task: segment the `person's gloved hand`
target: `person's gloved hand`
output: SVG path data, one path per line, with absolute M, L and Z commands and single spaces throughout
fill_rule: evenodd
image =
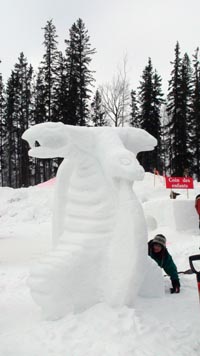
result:
M 174 293 L 179 293 L 180 291 L 180 284 L 179 280 L 171 280 L 172 286 L 172 288 L 170 288 L 170 292 L 173 294 Z

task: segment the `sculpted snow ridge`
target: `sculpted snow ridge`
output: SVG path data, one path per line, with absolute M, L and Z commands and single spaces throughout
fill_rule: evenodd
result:
M 74 310 L 83 310 L 99 302 L 106 302 L 113 306 L 126 305 L 133 305 L 142 284 L 142 277 L 148 268 L 146 225 L 142 208 L 132 188 L 134 180 L 143 180 L 144 172 L 136 157 L 139 151 L 153 150 L 156 144 L 156 139 L 143 130 L 129 127 L 122 128 L 104 127 L 80 127 L 48 122 L 31 127 L 23 134 L 23 138 L 29 142 L 31 148 L 28 155 L 40 158 L 64 157 L 58 171 L 56 181 L 55 198 L 53 222 L 53 245 L 52 252 L 41 260 L 31 271 L 29 281 L 32 295 L 35 300 L 42 308 L 45 317 L 55 319 L 63 316 L 68 312 Z M 147 262 L 141 264 L 140 260 Z

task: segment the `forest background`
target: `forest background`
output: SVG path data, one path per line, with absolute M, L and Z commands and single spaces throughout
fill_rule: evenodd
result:
M 127 68 L 128 58 L 124 56 L 122 65 L 118 69 L 110 82 L 99 86 L 95 79 L 95 71 L 90 68 L 93 57 L 98 54 L 98 49 L 93 48 L 85 23 L 80 17 L 70 28 L 68 37 L 65 41 L 65 52 L 58 50 L 58 38 L 56 28 L 52 19 L 48 20 L 44 28 L 44 54 L 39 66 L 34 69 L 22 51 L 19 55 L 18 60 L 5 84 L 3 80 L 3 74 L 0 74 L 0 185 L 16 188 L 34 185 L 47 180 L 55 176 L 62 159 L 46 160 L 41 160 L 28 157 L 28 144 L 22 140 L 22 134 L 30 126 L 44 122 L 62 122 L 69 125 L 88 126 L 132 126 L 144 129 L 154 136 L 159 141 L 156 149 L 152 152 L 139 153 L 138 157 L 146 172 L 156 172 L 160 174 L 179 176 L 189 175 L 199 180 L 200 176 L 200 81 L 199 48 L 190 56 L 185 52 L 182 56 L 179 41 L 176 42 L 169 81 L 168 92 L 164 95 L 162 88 L 162 79 L 153 65 L 150 56 L 141 75 L 140 83 L 137 88 L 131 88 Z

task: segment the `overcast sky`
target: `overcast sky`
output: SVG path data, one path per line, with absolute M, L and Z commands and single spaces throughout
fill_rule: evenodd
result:
M 90 36 L 91 45 L 96 48 L 97 52 L 93 57 L 91 68 L 96 71 L 95 77 L 98 85 L 110 81 L 116 72 L 118 67 L 122 66 L 124 56 L 127 55 L 127 69 L 131 87 L 136 90 L 143 70 L 148 61 L 148 57 L 151 57 L 153 66 L 161 76 L 163 80 L 163 91 L 167 91 L 169 76 L 172 68 L 169 62 L 174 60 L 174 47 L 178 39 L 181 49 L 181 54 L 188 53 L 191 58 L 197 46 L 200 46 L 200 0 L 89 0 L 0 0 L 0 11 L 1 15 L 0 26 L 0 57 L 1 61 L 0 70 L 4 78 L 8 77 L 21 52 L 27 57 L 28 62 L 37 68 L 44 52 L 43 42 L 44 38 L 43 28 L 48 20 L 52 19 L 57 31 L 60 51 L 65 49 L 64 39 L 68 38 L 69 29 L 79 17 L 83 20 Z

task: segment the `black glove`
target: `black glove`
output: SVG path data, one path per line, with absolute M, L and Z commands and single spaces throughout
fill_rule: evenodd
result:
M 171 280 L 172 286 L 172 288 L 170 288 L 170 292 L 173 294 L 174 293 L 179 293 L 180 291 L 180 284 L 179 280 Z

